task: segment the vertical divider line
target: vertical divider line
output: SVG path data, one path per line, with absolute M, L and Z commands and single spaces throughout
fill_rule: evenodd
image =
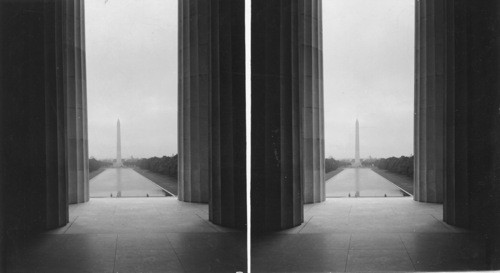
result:
M 245 0 L 245 73 L 245 89 L 246 101 L 245 99 L 246 107 L 246 176 L 247 174 L 246 183 L 246 198 L 247 202 L 246 206 L 247 210 L 247 272 L 251 272 L 251 201 L 251 187 L 250 183 L 251 179 L 251 0 Z

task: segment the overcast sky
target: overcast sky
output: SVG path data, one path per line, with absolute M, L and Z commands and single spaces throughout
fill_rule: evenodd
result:
M 360 125 L 360 149 L 361 157 L 382 157 L 408 155 L 412 154 L 413 150 L 414 52 L 414 0 L 323 0 L 324 93 L 325 107 L 325 155 L 337 158 L 354 158 L 355 121 L 358 117 Z
M 120 117 L 122 132 L 122 154 L 124 158 L 171 155 L 177 153 L 177 0 L 107 0 L 86 1 L 86 32 L 89 138 L 89 155 L 98 158 L 113 158 L 116 153 L 116 120 Z M 413 0 L 323 0 L 325 120 L 325 155 L 337 158 L 351 158 L 354 154 L 354 126 L 356 117 L 360 122 L 361 157 L 379 157 L 411 155 L 413 145 L 413 89 L 414 5 Z
M 131 157 L 147 157 L 177 154 L 177 1 L 171 0 L 107 0 L 86 1 L 86 33 L 89 136 L 89 155 L 98 158 L 114 158 L 116 154 L 116 121 L 120 117 L 122 134 L 122 156 L 126 158 Z

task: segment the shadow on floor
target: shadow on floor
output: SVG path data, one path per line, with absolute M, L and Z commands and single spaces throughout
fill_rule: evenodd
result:
M 305 221 L 302 225 L 285 231 L 253 236 L 251 254 L 252 272 L 310 272 L 407 271 L 442 271 L 465 270 L 487 270 L 488 266 L 485 251 L 485 239 L 478 235 L 448 225 L 442 221 L 442 205 L 415 202 L 409 198 L 327 198 L 327 202 L 311 205 L 305 205 Z
M 246 233 L 213 225 L 208 220 L 208 205 L 184 203 L 172 198 L 121 198 L 116 199 L 92 199 L 86 204 L 70 205 L 70 223 L 64 227 L 42 234 L 28 236 L 24 235 L 10 236 L 10 243 L 7 272 L 12 273 L 45 272 L 49 273 L 112 272 L 226 272 L 246 271 Z

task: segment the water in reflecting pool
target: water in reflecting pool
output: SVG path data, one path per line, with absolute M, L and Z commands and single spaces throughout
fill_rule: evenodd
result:
M 158 197 L 171 196 L 164 191 L 156 184 L 133 170 L 128 168 L 109 168 L 89 181 L 90 193 L 90 197 Z
M 408 196 L 401 189 L 391 182 L 368 168 L 346 168 L 338 174 L 327 181 L 325 187 L 327 197 L 385 197 L 383 196 L 392 197 Z

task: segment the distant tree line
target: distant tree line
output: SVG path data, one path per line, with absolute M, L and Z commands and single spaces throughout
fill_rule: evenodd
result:
M 156 157 L 139 159 L 131 161 L 124 160 L 124 164 L 128 166 L 136 166 L 146 170 L 167 175 L 173 177 L 177 177 L 178 169 L 178 154 L 171 156 Z M 336 160 L 331 157 L 325 159 L 325 173 L 333 171 L 340 167 L 344 167 L 350 165 L 350 163 L 344 161 Z
M 156 157 L 139 159 L 135 162 L 135 165 L 143 169 L 158 173 L 167 175 L 173 177 L 177 177 L 178 169 L 177 171 L 178 163 L 178 155 L 171 156 L 164 156 L 160 158 Z
M 178 162 L 178 155 L 169 156 L 157 157 L 138 159 L 129 162 L 124 160 L 124 165 L 132 166 L 134 165 L 143 169 L 177 178 L 178 168 L 177 170 Z M 402 156 L 399 158 L 394 157 L 378 159 L 369 159 L 363 160 L 363 165 L 368 166 L 375 166 L 382 169 L 412 177 L 413 175 L 413 156 L 410 157 Z M 325 158 L 325 174 L 336 170 L 339 168 L 349 166 L 351 162 L 333 159 L 333 157 Z
M 103 167 L 108 167 L 112 165 L 112 163 L 103 161 L 96 160 L 94 157 L 91 157 L 89 160 L 89 172 L 95 171 Z
M 340 167 L 344 167 L 350 165 L 350 163 L 345 161 L 336 160 L 332 157 L 330 157 L 325 159 L 325 173 L 329 173 L 329 172 L 337 170 Z
M 408 156 L 402 156 L 398 158 L 392 157 L 383 159 L 379 159 L 375 160 L 374 165 L 380 169 L 383 169 L 391 172 L 413 177 L 414 170 L 414 166 L 413 164 L 414 160 L 414 156 L 406 157 Z

